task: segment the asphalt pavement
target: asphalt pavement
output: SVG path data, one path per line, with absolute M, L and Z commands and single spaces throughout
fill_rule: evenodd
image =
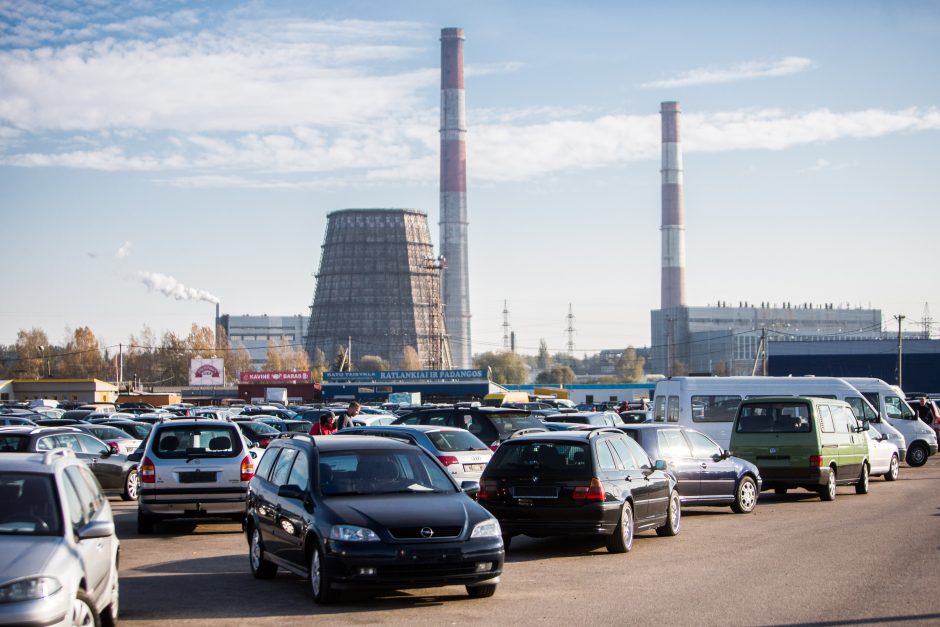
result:
M 835 502 L 821 502 L 818 497 L 797 489 L 782 497 L 764 491 L 753 514 L 736 515 L 728 508 L 684 508 L 680 535 L 670 538 L 647 532 L 638 535 L 630 554 L 609 555 L 600 542 L 565 538 L 537 539 L 514 537 L 500 586 L 493 598 L 472 600 L 460 586 L 377 594 L 351 593 L 337 606 L 319 607 L 310 598 L 307 581 L 283 571 L 273 580 L 257 581 L 249 573 L 246 541 L 236 523 L 166 523 L 153 536 L 136 535 L 136 504 L 112 500 L 121 541 L 121 618 L 123 625 L 258 625 L 407 623 L 416 624 L 717 625 L 939 625 L 940 616 L 940 456 L 934 456 L 921 469 L 902 466 L 899 480 L 892 483 L 873 477 L 868 495 L 856 495 L 853 487 L 840 487 Z

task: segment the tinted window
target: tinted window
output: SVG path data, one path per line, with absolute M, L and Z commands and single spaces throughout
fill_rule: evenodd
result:
M 533 442 L 517 443 L 511 440 L 498 448 L 493 458 L 488 464 L 495 469 L 511 473 L 520 472 L 526 473 L 536 470 L 543 472 L 559 472 L 578 475 L 585 474 L 590 475 L 591 469 L 589 450 L 587 443 L 547 442 Z
M 736 395 L 700 395 L 690 397 L 693 409 L 692 416 L 694 422 L 732 422 L 735 416 L 741 401 L 741 397 Z
M 403 424 L 412 425 L 421 424 L 422 414 L 415 414 L 402 419 L 399 424 Z
M 155 456 L 166 459 L 182 459 L 198 457 L 234 457 L 242 452 L 241 435 L 233 427 L 221 426 L 212 426 L 192 425 L 164 427 L 158 430 L 152 445 L 152 451 Z
M 693 456 L 698 458 L 707 457 L 711 457 L 715 455 L 721 455 L 721 449 L 718 445 L 705 435 L 695 431 L 686 431 L 685 434 L 691 444 Z
M 102 498 L 101 493 L 96 481 L 92 478 L 93 484 L 82 472 L 86 467 L 72 466 L 68 466 L 65 471 L 66 476 L 70 479 L 78 494 L 82 506 L 85 522 L 90 521 L 98 511 L 102 503 Z
M 467 451 L 476 450 L 488 450 L 488 447 L 475 436 L 467 431 L 461 430 L 457 431 L 443 431 L 429 432 L 426 434 L 436 449 L 443 452 Z
M 660 454 L 666 458 L 687 458 L 691 457 L 691 451 L 688 444 L 678 429 L 660 429 L 656 433 Z
M 0 501 L 3 505 L 0 511 L 0 536 L 8 534 L 25 535 L 56 535 L 61 533 L 59 506 L 56 498 L 52 476 L 29 473 L 1 472 L 0 477 Z
M 666 422 L 678 422 L 680 409 L 679 406 L 679 397 L 675 396 L 670 396 L 668 399 L 666 415 Z
M 297 486 L 303 490 L 307 490 L 309 483 L 309 461 L 306 455 L 297 455 L 289 476 L 287 480 L 287 484 Z
M 649 456 L 645 450 L 636 442 L 631 439 L 629 440 L 624 440 L 625 444 L 632 454 L 638 465 L 642 469 L 648 469 L 652 468 Z
M 499 433 L 500 437 L 507 437 L 516 431 L 526 428 L 541 428 L 543 424 L 539 420 L 527 414 L 518 414 L 502 413 L 497 415 L 490 415 L 489 418 Z
M 829 407 L 821 404 L 818 408 L 820 427 L 821 431 L 827 433 L 833 433 L 835 430 L 831 413 Z
M 616 438 L 608 441 L 620 459 L 624 469 L 634 469 L 639 467 L 626 444 L 625 439 Z
M 94 427 L 89 430 L 92 435 L 101 440 L 129 439 L 129 435 L 124 431 L 114 427 L 104 426 L 99 427 Z
M 11 434 L 7 435 L 0 435 L 0 452 L 29 452 L 29 447 L 30 439 L 28 435 L 16 434 Z
M 609 447 L 605 441 L 601 441 L 596 444 L 596 448 L 598 465 L 601 470 L 610 471 L 617 469 L 613 454 Z
M 742 405 L 737 424 L 737 433 L 782 433 L 805 432 L 811 431 L 809 416 L 809 406 L 803 403 L 781 402 L 777 403 L 753 403 Z
M 264 453 L 256 471 L 256 475 L 268 480 L 270 471 L 273 466 L 278 453 L 281 449 L 279 448 L 267 448 Z
M 287 484 L 287 480 L 291 465 L 297 452 L 296 449 L 289 449 L 285 448 L 281 452 L 276 462 L 270 479 L 271 483 L 278 486 Z
M 85 452 L 90 454 L 101 455 L 111 452 L 107 445 L 93 437 L 86 434 L 78 434 L 77 436 Z
M 347 494 L 384 494 L 405 493 L 414 494 L 440 492 L 455 492 L 456 488 L 444 471 L 425 453 L 420 450 L 408 451 L 379 451 L 322 453 L 320 457 L 320 490 L 325 497 Z
M 656 396 L 654 403 L 654 413 L 653 420 L 657 422 L 665 422 L 666 406 L 666 396 Z

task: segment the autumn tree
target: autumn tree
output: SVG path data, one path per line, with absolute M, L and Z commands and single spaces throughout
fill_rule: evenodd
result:
M 20 329 L 17 334 L 17 338 L 15 346 L 16 362 L 12 369 L 15 375 L 20 378 L 38 378 L 44 371 L 44 352 L 49 345 L 48 337 L 42 329 L 35 327 L 29 330 Z
M 416 349 L 412 346 L 404 346 L 402 357 L 402 370 L 421 370 L 421 364 L 419 356 Z
M 311 366 L 311 374 L 314 381 L 322 381 L 323 372 L 325 372 L 327 368 L 327 362 L 325 353 L 320 348 L 316 348 L 314 352 L 313 359 Z
M 380 356 L 374 355 L 364 355 L 359 361 L 359 370 L 364 371 L 386 371 L 390 369 L 390 366 L 388 362 Z
M 491 379 L 495 382 L 501 384 L 519 384 L 526 383 L 528 376 L 528 368 L 523 361 L 517 354 L 507 351 L 501 352 L 488 352 L 479 354 L 474 357 L 475 368 L 489 369 Z
M 577 382 L 577 377 L 573 370 L 568 366 L 556 365 L 549 369 L 541 372 L 536 379 L 536 383 L 554 383 L 567 384 Z
M 225 353 L 226 372 L 232 379 L 236 379 L 241 372 L 250 372 L 253 368 L 251 354 L 245 346 L 240 344 L 237 348 L 230 350 Z
M 197 325 L 193 323 L 189 334 L 186 339 L 186 343 L 190 353 L 190 358 L 209 358 L 218 356 L 216 348 L 215 336 L 211 327 Z
M 628 346 L 623 352 L 616 366 L 616 370 L 622 381 L 626 383 L 637 383 L 645 380 L 645 357 L 638 356 L 634 347 Z
M 65 345 L 65 353 L 62 358 L 65 376 L 77 378 L 94 378 L 103 377 L 110 378 L 109 366 L 102 355 L 97 337 L 88 326 L 76 328 L 73 332 L 66 328 L 67 338 Z
M 712 374 L 721 377 L 726 376 L 730 376 L 730 368 L 725 360 L 720 360 L 713 368 Z

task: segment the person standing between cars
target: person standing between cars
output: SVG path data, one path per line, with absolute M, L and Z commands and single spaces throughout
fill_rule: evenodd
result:
M 916 408 L 916 412 L 919 419 L 929 425 L 933 425 L 933 416 L 931 407 L 928 403 L 927 398 L 923 396 L 919 398 L 919 403 Z
M 329 435 L 333 434 L 337 431 L 336 418 L 332 411 L 321 415 L 318 422 L 311 427 L 309 434 L 313 436 L 318 435 Z
M 353 418 L 358 415 L 359 415 L 361 407 L 357 401 L 354 400 L 349 402 L 345 415 L 341 418 L 339 429 L 356 426 L 353 423 Z

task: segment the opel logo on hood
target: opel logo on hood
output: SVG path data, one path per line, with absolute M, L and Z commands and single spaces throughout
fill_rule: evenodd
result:
M 420 533 L 423 538 L 431 538 L 434 534 L 434 530 L 429 527 L 425 527 L 421 529 Z

